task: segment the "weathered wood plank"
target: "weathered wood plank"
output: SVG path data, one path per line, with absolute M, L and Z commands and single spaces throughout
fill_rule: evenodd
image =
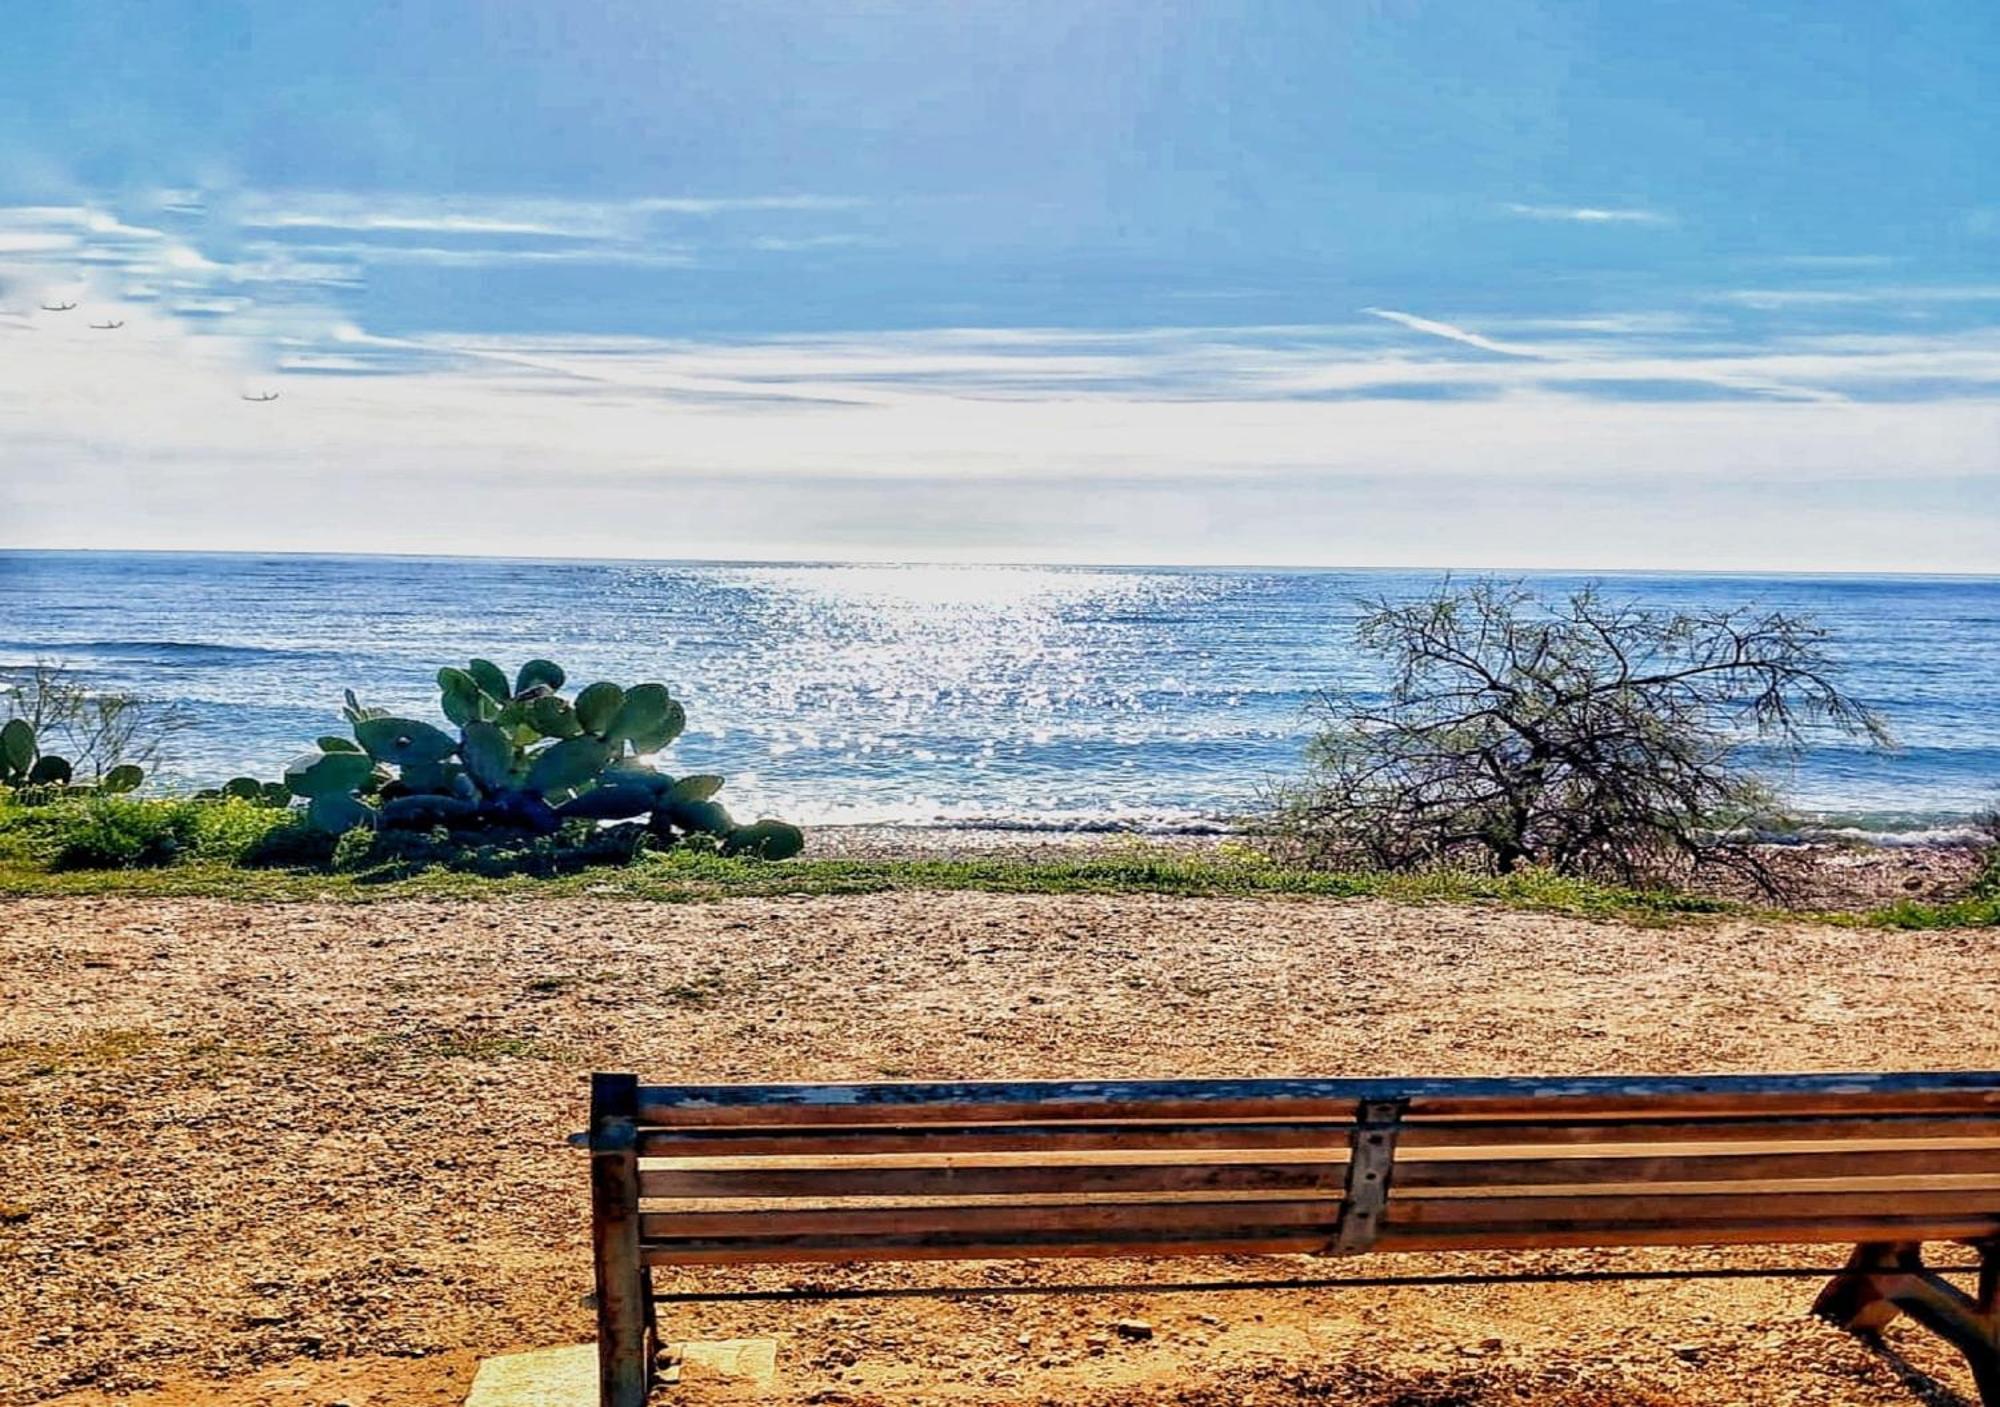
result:
M 1246 1192 L 1289 1191 L 1319 1187 L 1331 1176 L 1336 1189 L 1345 1160 L 1310 1163 L 1072 1163 L 1056 1165 L 895 1167 L 891 1168 L 795 1168 L 720 1170 L 710 1167 L 643 1171 L 640 1180 L 643 1198 L 722 1198 L 941 1197 L 1051 1193 Z
M 1708 1114 L 1954 1113 L 2000 1111 L 2000 1072 L 1934 1072 L 1675 1077 L 1651 1076 L 1139 1081 L 949 1082 L 868 1084 L 644 1086 L 639 1091 L 639 1122 L 655 1126 L 809 1123 L 852 1124 L 1099 1120 L 1141 1107 L 1150 1118 L 1184 1121 L 1221 1118 L 1273 1120 L 1352 1117 L 1363 1100 L 1407 1100 L 1410 1116 L 1534 1116 Z
M 1339 1186 L 1345 1158 L 1280 1161 L 1110 1161 L 1087 1155 L 1030 1163 L 998 1161 L 1011 1155 L 966 1155 L 917 1164 L 884 1162 L 880 1157 L 833 1165 L 802 1158 L 645 1169 L 639 1179 L 641 1196 L 648 1199 L 751 1198 L 947 1197 L 1064 1194 L 1251 1192 L 1305 1191 Z M 1754 1153 L 1719 1155 L 1429 1161 L 1403 1160 L 1396 1165 L 1397 1188 L 1405 1195 L 1427 1189 L 1472 1189 L 1724 1186 L 1748 1182 L 1778 1186 L 1794 1181 L 1918 1188 L 1946 1179 L 1982 1178 L 2000 1194 L 2000 1147 L 1969 1150 L 1909 1150 L 1854 1153 Z
M 1305 1228 L 1329 1235 L 1338 1214 L 1338 1193 L 1329 1197 L 1280 1200 L 1213 1200 L 1174 1202 L 1023 1203 L 758 1210 L 648 1212 L 641 1216 L 644 1241 L 692 1238 L 845 1236 L 889 1240 L 914 1234 L 964 1233 L 992 1237 L 1060 1231 L 1072 1233 L 1169 1234 L 1220 1230 L 1239 1235 L 1258 1228 Z
M 648 1264 L 668 1265 L 947 1260 L 1006 1260 L 1084 1257 L 1162 1258 L 1184 1256 L 1311 1253 L 1325 1246 L 1323 1230 L 1285 1231 L 1273 1228 L 1239 1236 L 1212 1234 L 1181 1239 L 1108 1235 L 1084 1240 L 1058 1233 L 983 1241 L 968 1237 L 915 1237 L 889 1241 L 875 1238 L 707 1239 L 648 1244 L 642 1252 Z M 1930 1240 L 1989 1238 L 2000 1233 L 2000 1214 L 1955 1216 L 1810 1219 L 1800 1221 L 1627 1223 L 1610 1226 L 1567 1227 L 1498 1223 L 1448 1228 L 1384 1228 L 1375 1249 L 1382 1251 L 1518 1250 L 1554 1248 L 1753 1244 L 1820 1244 L 1896 1238 Z
M 994 1242 L 1013 1235 L 1028 1237 L 1060 1231 L 1136 1239 L 1181 1237 L 1198 1230 L 1239 1235 L 1270 1228 L 1328 1229 L 1337 1218 L 1339 1198 L 1323 1198 L 1150 1201 L 926 1203 L 890 1206 L 783 1208 L 766 1206 L 648 1212 L 641 1217 L 641 1237 L 649 1244 L 693 1238 L 804 1238 L 840 1236 L 857 1245 L 873 1239 L 891 1247 L 911 1235 L 960 1235 Z M 2000 1221 L 2000 1190 L 1977 1191 L 1667 1195 L 1626 1194 L 1583 1198 L 1546 1197 L 1390 1198 L 1385 1224 L 1390 1231 L 1442 1231 L 1490 1225 L 1609 1231 L 1631 1224 L 1731 1225 L 1909 1217 L 1985 1218 Z
M 829 1126 L 648 1128 L 638 1135 L 641 1158 L 780 1156 L 808 1151 L 842 1155 L 925 1153 L 1259 1150 L 1344 1150 L 1353 1120 L 1167 1123 L 1137 1117 L 1116 1123 L 833 1127 Z M 1887 1145 L 1905 1141 L 1957 1147 L 2000 1142 L 2000 1108 L 1990 1113 L 1931 1115 L 1884 1114 L 1843 1117 L 1697 1117 L 1627 1120 L 1545 1121 L 1404 1121 L 1399 1137 L 1400 1150 L 1569 1147 L 1669 1144 L 1748 1144 L 1778 1152 L 1795 1143 Z
M 1446 1161 L 1412 1161 L 1398 1165 L 1398 1185 L 1404 1189 L 1615 1184 L 1659 1185 L 1849 1181 L 1921 1183 L 1960 1177 L 2000 1178 L 2000 1145 L 1968 1149 L 1906 1148 L 1806 1152 L 1753 1150 L 1715 1154 L 1659 1154 L 1550 1158 L 1458 1159 Z
M 1517 1222 L 1556 1226 L 1612 1225 L 1623 1221 L 1713 1223 L 1738 1220 L 1777 1223 L 1810 1218 L 1856 1218 L 1944 1214 L 2000 1217 L 2000 1187 L 1917 1190 L 1903 1188 L 1830 1191 L 1674 1192 L 1639 1191 L 1583 1196 L 1514 1196 L 1501 1189 L 1490 1195 L 1391 1197 L 1389 1222 L 1400 1227 L 1435 1227 Z
M 598 1328 L 600 1407 L 644 1407 L 650 1384 L 651 1348 L 647 1323 L 644 1278 L 647 1273 L 640 1252 L 639 1190 L 633 1116 L 636 1105 L 636 1081 L 632 1076 L 598 1074 L 592 1080 L 590 1151 L 591 1155 L 592 1233 Z

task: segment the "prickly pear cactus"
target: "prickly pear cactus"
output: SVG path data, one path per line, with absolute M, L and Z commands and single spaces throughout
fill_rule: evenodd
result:
M 42 750 L 35 728 L 26 719 L 14 718 L 0 726 L 0 785 L 16 790 L 47 789 L 47 794 L 74 794 L 74 788 L 106 794 L 122 794 L 136 789 L 144 781 L 144 770 L 128 763 L 112 767 L 93 782 L 78 783 L 71 760 Z
M 650 760 L 684 732 L 686 709 L 660 684 L 592 683 L 565 699 L 566 672 L 549 660 L 530 660 L 512 678 L 490 660 L 439 670 L 440 710 L 456 732 L 365 706 L 348 690 L 343 711 L 354 738 L 326 737 L 287 768 L 284 786 L 306 802 L 309 823 L 339 833 L 359 826 L 392 828 L 507 829 L 547 835 L 567 821 L 643 822 L 658 839 L 672 843 L 693 835 L 710 836 L 724 852 L 782 860 L 803 850 L 803 832 L 779 820 L 739 826 L 713 798 L 724 780 L 714 775 L 673 778 Z

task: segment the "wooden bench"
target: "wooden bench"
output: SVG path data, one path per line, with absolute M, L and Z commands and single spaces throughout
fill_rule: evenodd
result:
M 1126 1257 L 1852 1242 L 1859 1249 L 1818 1299 L 1817 1311 L 1854 1330 L 1872 1331 L 1904 1312 L 1964 1352 L 1986 1407 L 2000 1407 L 2000 1072 L 1663 1078 L 1345 1079 L 647 1086 L 622 1073 L 594 1076 L 590 1135 L 601 1389 L 604 1407 L 639 1407 L 651 1387 L 657 1333 L 650 1271 L 656 1266 L 1109 1256 Z M 1971 1295 L 1923 1265 L 1922 1243 L 1956 1240 L 1979 1248 L 1978 1286 Z

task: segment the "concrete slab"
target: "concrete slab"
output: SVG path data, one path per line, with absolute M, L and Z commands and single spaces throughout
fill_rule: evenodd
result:
M 465 1407 L 598 1407 L 597 1352 L 595 1342 L 493 1357 L 480 1362 Z
M 598 1407 L 597 1345 L 589 1343 L 493 1357 L 481 1361 L 464 1407 Z M 752 1340 L 696 1341 L 670 1345 L 661 1358 L 659 1382 L 678 1382 L 684 1371 L 737 1378 L 760 1392 L 774 1384 L 776 1340 Z
M 697 1374 L 712 1373 L 739 1379 L 761 1391 L 770 1389 L 774 1383 L 776 1342 L 767 1338 L 717 1341 L 693 1341 L 670 1345 L 660 1364 L 660 1381 L 669 1383 L 679 1381 L 685 1368 Z

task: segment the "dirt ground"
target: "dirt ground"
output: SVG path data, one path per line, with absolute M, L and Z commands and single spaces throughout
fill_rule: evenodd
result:
M 1991 932 L 1894 933 L 1728 919 L 1659 926 L 1563 919 L 1498 909 L 1323 901 L 915 894 L 674 906 L 584 901 L 266 905 L 110 898 L 0 901 L 0 1403 L 317 1406 L 458 1403 L 480 1355 L 588 1339 L 585 1166 L 563 1137 L 581 1126 L 588 1071 L 632 1068 L 655 1080 L 1774 1070 L 2000 1067 L 2000 969 Z M 1811 1281 L 1316 1290 L 670 1305 L 669 1337 L 779 1339 L 777 1403 L 1267 1404 L 1904 1403 L 1971 1391 L 1955 1354 L 1899 1325 L 1879 1352 L 1808 1318 Z M 1685 1253 L 883 1267 L 668 1273 L 663 1291 L 858 1285 L 1108 1283 L 1474 1269 L 1827 1265 L 1838 1251 L 1797 1248 Z M 733 1401 L 729 1385 L 689 1380 L 672 1401 Z

